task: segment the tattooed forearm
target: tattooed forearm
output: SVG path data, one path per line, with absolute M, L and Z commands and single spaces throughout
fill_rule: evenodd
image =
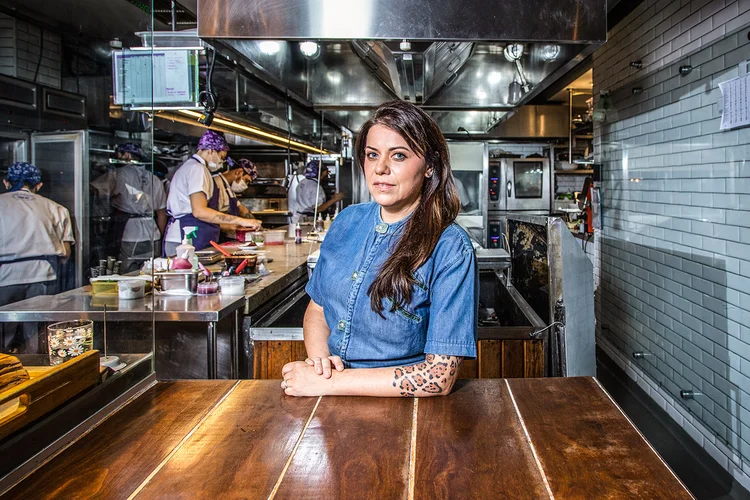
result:
M 225 223 L 230 224 L 235 222 L 237 218 L 237 217 L 231 215 L 227 215 L 218 213 L 213 216 L 213 222 L 216 223 Z
M 427 395 L 445 394 L 449 393 L 453 386 L 457 372 L 464 357 L 427 354 L 424 362 L 413 365 L 394 368 L 394 376 L 393 387 L 398 387 L 401 391 L 401 397 L 417 397 Z

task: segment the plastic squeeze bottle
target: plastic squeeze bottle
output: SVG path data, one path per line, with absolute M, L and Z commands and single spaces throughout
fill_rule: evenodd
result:
M 184 237 L 181 244 L 176 249 L 176 257 L 187 259 L 191 264 L 193 270 L 198 270 L 198 258 L 195 252 L 195 248 L 192 244 L 192 240 L 197 232 L 198 228 L 193 226 L 184 227 Z
M 326 218 L 324 221 L 324 230 L 327 231 L 330 227 L 332 221 L 331 220 L 330 214 L 327 214 Z
M 297 223 L 295 227 L 295 243 L 297 244 L 301 244 L 302 242 L 302 230 L 299 223 Z

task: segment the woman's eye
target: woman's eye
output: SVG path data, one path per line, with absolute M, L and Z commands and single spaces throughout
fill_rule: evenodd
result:
M 377 158 L 377 153 L 372 152 L 368 152 L 370 153 L 367 153 L 367 158 L 371 160 L 373 160 Z
M 398 161 L 402 161 L 406 159 L 406 155 L 402 153 L 394 153 L 393 158 Z

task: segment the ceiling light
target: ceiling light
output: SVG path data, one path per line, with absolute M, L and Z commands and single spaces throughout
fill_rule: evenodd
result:
M 548 44 L 541 47 L 540 54 L 543 61 L 547 62 L 551 62 L 557 59 L 560 54 L 561 50 L 560 46 L 556 44 Z
M 269 55 L 274 55 L 279 52 L 281 48 L 281 44 L 279 42 L 266 40 L 259 43 L 259 47 L 262 53 Z
M 299 44 L 300 50 L 304 56 L 310 59 L 314 59 L 320 55 L 320 47 L 318 43 L 310 41 L 306 41 Z
M 407 40 L 405 39 L 400 42 L 399 47 L 401 51 L 407 51 L 411 50 L 411 43 Z
M 290 147 L 292 149 L 299 151 L 327 154 L 327 151 L 282 136 L 267 132 L 257 127 L 234 121 L 228 117 L 216 115 L 213 121 L 212 128 L 218 130 L 266 142 L 278 146 Z M 177 112 L 197 120 L 201 114 L 191 110 L 181 109 Z M 179 114 L 167 113 L 168 117 L 177 121 L 184 121 L 188 123 L 194 124 L 195 122 L 191 120 L 180 120 Z

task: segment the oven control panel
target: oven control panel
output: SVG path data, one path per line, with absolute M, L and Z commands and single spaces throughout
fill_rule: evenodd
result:
M 497 248 L 503 248 L 502 235 L 502 223 L 499 221 L 494 221 L 490 220 L 488 223 L 488 240 L 487 244 L 488 248 L 492 249 Z
M 488 186 L 489 204 L 488 206 L 489 210 L 497 210 L 501 208 L 500 205 L 501 195 L 500 191 L 501 175 L 501 164 L 489 164 Z

